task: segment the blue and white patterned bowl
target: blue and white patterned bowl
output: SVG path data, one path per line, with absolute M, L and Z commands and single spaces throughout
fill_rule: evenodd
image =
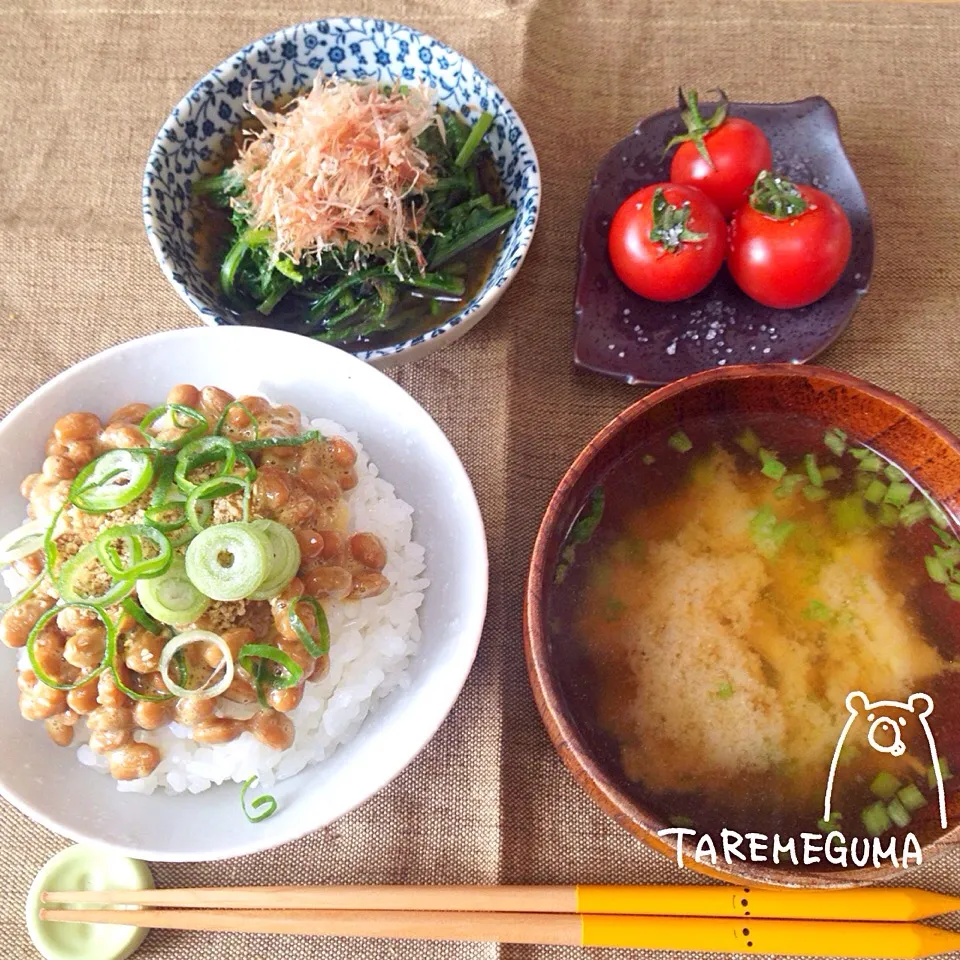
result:
M 214 326 L 236 323 L 221 295 L 198 262 L 197 228 L 191 209 L 191 183 L 214 171 L 219 154 L 247 113 L 242 106 L 249 93 L 264 104 L 306 88 L 318 72 L 358 80 L 374 78 L 383 83 L 421 81 L 435 88 L 437 102 L 473 121 L 485 109 L 496 117 L 487 138 L 505 189 L 506 199 L 518 210 L 486 283 L 461 312 L 429 331 L 395 345 L 359 352 L 360 357 L 382 367 L 417 359 L 460 338 L 491 310 L 518 271 L 532 240 L 538 217 L 540 198 L 540 172 L 535 150 L 525 127 L 505 96 L 473 63 L 443 43 L 408 26 L 364 17 L 332 18 L 290 26 L 245 46 L 201 79 L 172 112 L 155 139 L 144 172 L 142 199 L 144 221 L 150 244 L 163 271 L 183 300 L 205 322 Z

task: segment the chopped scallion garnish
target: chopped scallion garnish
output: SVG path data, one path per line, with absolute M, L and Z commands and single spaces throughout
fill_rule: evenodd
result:
M 953 776 L 946 758 L 938 757 L 938 764 L 940 771 L 941 779 L 945 781 L 952 778 Z M 927 779 L 930 789 L 936 789 L 937 783 L 936 768 L 932 766 L 927 769 Z
M 761 464 L 761 473 L 770 478 L 779 481 L 785 476 L 787 469 L 785 465 L 777 458 L 776 454 L 764 448 L 760 448 L 758 454 Z
M 846 440 L 847 436 L 843 431 L 838 428 L 832 428 L 827 430 L 824 436 L 824 443 L 837 457 L 842 456 L 846 448 Z
M 809 620 L 825 622 L 833 618 L 833 614 L 829 607 L 821 601 L 817 599 L 811 599 L 803 612 L 803 617 Z
M 894 797 L 902 785 L 898 779 L 887 771 L 881 771 L 875 777 L 870 785 L 870 789 L 873 794 L 883 800 L 889 800 Z
M 884 498 L 885 502 L 891 504 L 896 507 L 904 507 L 911 499 L 915 489 L 911 483 L 899 481 L 895 481 L 890 483 L 889 487 Z
M 760 440 L 752 429 L 747 428 L 736 438 L 735 442 L 747 453 L 752 456 L 756 456 L 761 446 Z
M 885 804 L 881 799 L 861 810 L 861 820 L 868 833 L 872 836 L 880 836 L 891 828 L 892 822 L 887 812 Z
M 825 489 L 821 487 L 805 486 L 802 491 L 803 494 L 809 501 L 814 502 L 822 501 L 826 499 L 830 496 L 829 492 Z
M 791 495 L 807 482 L 807 477 L 798 473 L 788 473 L 783 478 L 780 484 L 774 490 L 774 496 L 779 499 L 783 499 Z
M 679 453 L 685 453 L 692 449 L 693 443 L 683 430 L 678 430 L 668 438 L 667 444 L 674 450 Z
M 912 817 L 903 804 L 898 799 L 894 798 L 887 804 L 886 811 L 891 820 L 897 827 L 904 828 L 911 822 Z
M 904 526 L 911 527 L 922 519 L 927 516 L 925 501 L 919 500 L 909 503 L 900 510 L 900 523 Z
M 888 487 L 884 482 L 877 478 L 873 478 L 863 492 L 864 499 L 871 503 L 876 505 L 880 504 L 888 493 Z
M 918 787 L 913 783 L 909 783 L 897 792 L 897 797 L 907 811 L 914 812 L 926 805 L 927 801 Z
M 273 815 L 279 807 L 276 800 L 271 794 L 263 794 L 250 801 L 249 810 L 246 801 L 246 796 L 249 789 L 258 779 L 256 774 L 247 780 L 241 787 L 240 796 L 241 804 L 245 817 L 252 823 L 259 823 Z M 250 811 L 262 811 L 256 814 Z
M 928 555 L 924 557 L 925 567 L 930 578 L 937 583 L 946 584 L 950 578 L 943 564 L 937 557 Z
M 815 454 L 807 453 L 804 457 L 804 463 L 807 474 L 811 484 L 816 487 L 823 487 L 823 478 L 817 463 Z

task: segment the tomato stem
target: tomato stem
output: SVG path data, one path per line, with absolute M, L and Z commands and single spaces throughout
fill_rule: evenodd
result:
M 679 88 L 679 95 L 681 110 L 681 117 L 687 129 L 686 133 L 677 135 L 671 138 L 664 149 L 664 154 L 674 146 L 684 142 L 692 142 L 703 159 L 715 170 L 714 164 L 704 141 L 704 137 L 710 132 L 718 128 L 726 119 L 728 107 L 728 99 L 724 91 L 716 89 L 720 99 L 714 112 L 708 119 L 701 116 L 697 91 L 691 88 L 686 90 Z
M 688 201 L 679 206 L 667 202 L 663 188 L 657 188 L 652 197 L 652 228 L 650 234 L 651 243 L 659 243 L 667 252 L 678 253 L 683 242 L 698 242 L 706 239 L 708 234 L 695 232 L 689 229 L 687 222 L 691 211 Z
M 797 188 L 791 181 L 768 170 L 763 170 L 758 174 L 753 186 L 749 201 L 752 207 L 758 212 L 775 219 L 788 219 L 802 214 L 807 208 L 808 204 Z

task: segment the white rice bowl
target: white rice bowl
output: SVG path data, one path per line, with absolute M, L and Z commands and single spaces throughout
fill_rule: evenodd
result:
M 338 746 L 353 738 L 372 709 L 396 687 L 406 686 L 408 669 L 420 641 L 419 609 L 429 582 L 421 576 L 425 569 L 424 548 L 412 540 L 413 508 L 397 497 L 393 486 L 379 476 L 379 470 L 364 451 L 358 436 L 333 421 L 319 418 L 308 424 L 325 436 L 343 436 L 357 449 L 357 485 L 345 494 L 350 511 L 350 532 L 374 532 L 385 544 L 388 560 L 383 572 L 391 584 L 382 595 L 362 600 L 324 602 L 324 608 L 330 628 L 329 672 L 320 680 L 307 682 L 300 706 L 287 714 L 295 726 L 294 744 L 282 752 L 263 745 L 247 730 L 233 742 L 204 746 L 190 739 L 190 729 L 175 722 L 154 731 L 136 730 L 135 739 L 158 747 L 163 759 L 150 776 L 132 781 L 117 781 L 119 792 L 150 794 L 161 787 L 167 794 L 198 793 L 225 782 L 243 783 L 257 775 L 256 793 L 330 756 Z M 87 744 L 89 732 L 84 721 L 76 726 L 77 759 L 83 764 L 109 776 L 109 757 L 96 755 Z M 218 716 L 250 716 L 253 711 L 220 699 Z M 20 578 L 8 568 L 3 577 L 12 593 L 22 588 Z

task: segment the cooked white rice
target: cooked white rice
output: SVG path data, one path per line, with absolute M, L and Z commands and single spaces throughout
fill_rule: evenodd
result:
M 418 610 L 429 582 L 421 576 L 425 568 L 423 548 L 412 540 L 413 508 L 396 496 L 393 486 L 379 477 L 379 471 L 363 450 L 357 435 L 330 420 L 316 419 L 309 425 L 327 436 L 342 435 L 357 448 L 357 486 L 347 493 L 351 530 L 377 533 L 387 548 L 388 560 L 384 572 L 391 586 L 377 598 L 324 604 L 331 631 L 330 669 L 321 681 L 307 683 L 301 704 L 288 715 L 296 728 L 294 744 L 286 751 L 271 750 L 246 731 L 236 741 L 212 746 L 199 745 L 189 738 L 189 729 L 175 723 L 156 731 L 136 731 L 136 739 L 159 747 L 163 760 L 149 777 L 116 784 L 121 792 L 151 793 L 160 786 L 169 793 L 198 793 L 224 781 L 244 782 L 256 772 L 264 789 L 331 755 L 337 747 L 354 737 L 367 715 L 385 695 L 408 682 L 407 671 L 420 639 Z M 82 764 L 107 774 L 109 761 L 88 749 L 86 724 L 77 724 L 77 737 L 83 740 L 76 752 Z M 232 705 L 224 706 L 223 715 L 232 715 Z

